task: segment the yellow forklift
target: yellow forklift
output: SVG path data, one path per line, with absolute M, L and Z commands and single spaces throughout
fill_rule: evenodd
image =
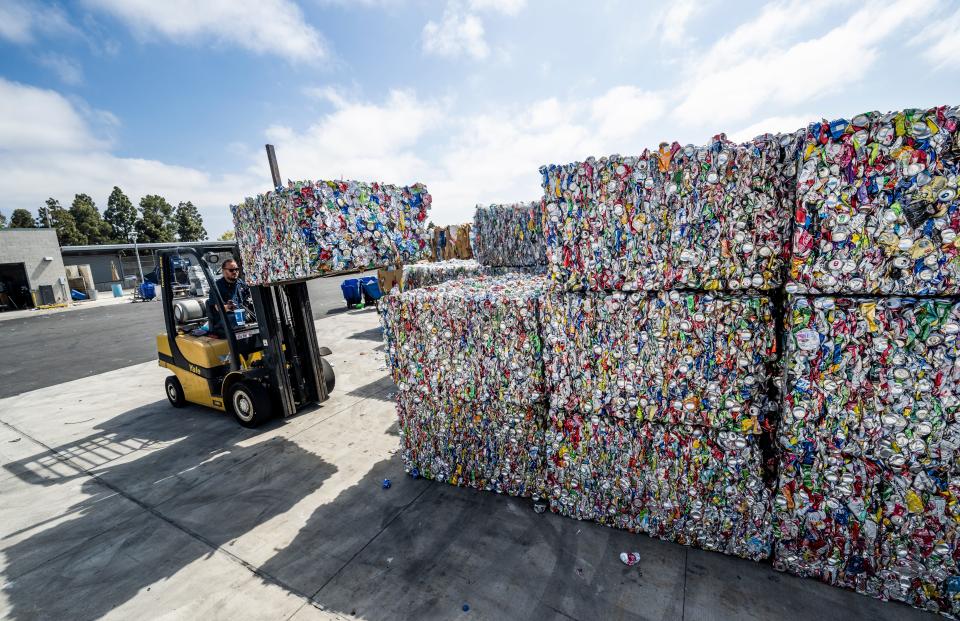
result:
M 192 403 L 231 413 L 242 426 L 255 427 L 279 415 L 289 417 L 308 405 L 325 401 L 335 386 L 334 370 L 325 358 L 331 351 L 318 345 L 306 282 L 250 287 L 250 301 L 236 311 L 227 311 L 212 272 L 227 252 L 243 270 L 236 247 L 233 243 L 211 242 L 203 245 L 160 250 L 156 255 L 166 331 L 156 337 L 159 365 L 174 372 L 165 381 L 165 392 L 174 408 Z M 223 326 L 223 338 L 214 337 L 202 327 L 209 322 Z M 267 149 L 275 184 L 280 185 L 273 148 L 268 144 Z

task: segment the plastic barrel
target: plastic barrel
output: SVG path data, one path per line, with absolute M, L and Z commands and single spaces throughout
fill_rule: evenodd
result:
M 362 301 L 362 297 L 360 281 L 354 278 L 344 280 L 341 284 L 341 289 L 344 299 L 348 305 L 360 304 Z
M 113 284 L 112 287 L 113 296 L 116 297 L 122 297 L 123 295 L 123 290 L 121 285 L 119 284 Z
M 368 303 L 376 301 L 382 297 L 382 293 L 379 287 L 379 282 L 377 277 L 365 277 L 360 279 L 364 297 Z
M 154 284 L 148 281 L 141 284 L 140 287 L 140 291 L 143 298 L 147 300 L 151 300 L 155 297 L 156 293 L 156 289 Z

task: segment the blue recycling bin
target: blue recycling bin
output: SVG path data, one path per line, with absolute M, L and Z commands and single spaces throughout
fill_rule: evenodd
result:
M 361 285 L 363 295 L 367 303 L 374 303 L 382 297 L 382 293 L 379 287 L 379 282 L 377 277 L 373 276 L 359 278 Z
M 359 279 L 352 278 L 344 280 L 341 284 L 341 290 L 345 301 L 348 307 L 361 304 L 363 301 L 362 287 Z
M 154 284 L 148 281 L 143 283 L 139 287 L 141 297 L 145 300 L 153 300 L 156 296 L 156 288 Z

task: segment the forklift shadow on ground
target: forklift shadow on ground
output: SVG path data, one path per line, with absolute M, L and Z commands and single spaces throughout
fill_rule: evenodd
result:
M 158 583 L 163 583 L 195 561 L 287 511 L 316 490 L 337 471 L 337 467 L 285 437 L 271 437 L 257 444 L 256 438 L 276 427 L 277 422 L 252 431 L 193 407 L 177 413 L 179 424 L 171 425 L 167 402 L 159 401 L 119 415 L 98 426 L 95 433 L 53 449 L 61 458 L 46 452 L 3 466 L 21 481 L 47 490 L 22 486 L 9 501 L 24 504 L 34 516 L 50 506 L 50 512 L 41 519 L 3 529 L 4 561 L 0 574 L 10 618 L 97 619 Z M 84 501 L 56 508 L 56 498 L 81 496 Z M 83 471 L 75 470 L 61 460 L 69 456 Z M 80 484 L 80 491 L 48 489 Z

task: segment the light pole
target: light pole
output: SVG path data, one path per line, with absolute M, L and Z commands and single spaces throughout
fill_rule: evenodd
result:
M 142 266 L 139 254 L 137 243 L 138 235 L 136 231 L 131 232 L 131 238 L 134 245 L 134 248 L 137 261 L 140 278 L 140 282 L 142 285 L 145 281 L 143 273 Z

